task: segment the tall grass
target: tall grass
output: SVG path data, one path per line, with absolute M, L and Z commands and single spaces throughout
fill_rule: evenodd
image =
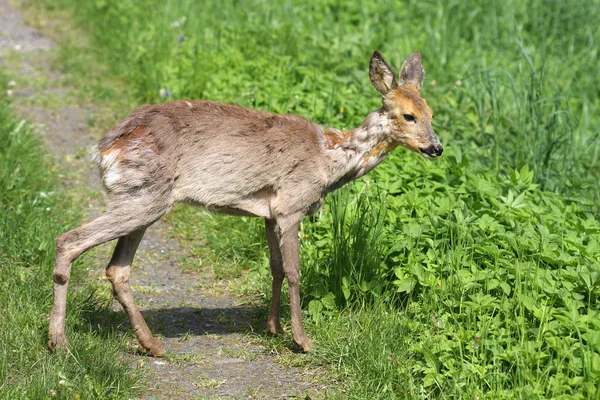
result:
M 354 193 L 347 187 L 331 195 L 329 206 L 330 213 L 325 217 L 313 218 L 313 223 L 305 224 L 302 231 L 303 265 L 311 264 L 304 274 L 304 280 L 312 283 L 306 284 L 313 296 L 322 300 L 312 304 L 311 312 L 316 316 L 322 309 L 321 304 L 330 309 L 338 305 L 344 305 L 358 301 L 363 301 L 382 295 L 386 288 L 381 286 L 382 282 L 379 278 L 378 273 L 385 249 L 383 236 L 385 232 L 385 209 L 383 196 L 369 196 L 367 190 L 360 193 Z
M 410 2 L 410 8 L 420 26 L 425 26 L 426 36 L 423 48 L 426 57 L 432 61 L 429 67 L 430 76 L 450 75 L 463 81 L 463 89 L 468 99 L 449 115 L 452 119 L 461 118 L 472 120 L 464 127 L 466 132 L 454 131 L 450 139 L 465 136 L 487 150 L 482 156 L 491 158 L 497 171 L 506 172 L 506 167 L 519 169 L 527 165 L 536 172 L 535 180 L 548 190 L 583 192 L 588 197 L 598 196 L 591 180 L 598 180 L 598 127 L 590 124 L 591 110 L 598 107 L 598 54 L 597 45 L 600 35 L 595 23 L 600 17 L 598 1 L 583 1 L 572 4 L 558 1 L 494 2 L 469 1 L 463 2 L 442 1 L 433 3 L 425 2 Z
M 58 172 L 42 149 L 39 138 L 31 132 L 26 122 L 17 120 L 11 114 L 6 99 L 0 97 L 0 210 L 0 397 L 4 399 L 40 399 L 52 396 L 59 398 L 127 398 L 136 393 L 137 372 L 127 367 L 122 358 L 124 343 L 113 333 L 95 329 L 89 319 L 106 309 L 106 304 L 98 304 L 92 296 L 91 287 L 71 292 L 68 305 L 67 330 L 71 345 L 70 351 L 57 354 L 50 353 L 46 345 L 49 309 L 52 297 L 52 273 L 54 253 L 54 237 L 70 228 L 66 221 L 76 221 L 78 217 L 63 194 L 56 176 Z M 79 264 L 74 268 L 72 282 L 78 282 L 84 271 Z M 0 87 L 5 89 L 5 79 L 0 75 Z
M 318 254 L 317 268 L 305 262 L 310 269 L 301 282 L 309 299 L 308 310 L 313 317 L 325 357 L 346 373 L 355 374 L 351 391 L 356 398 L 443 398 L 449 396 L 491 398 L 553 398 L 557 396 L 595 398 L 600 377 L 600 354 L 597 345 L 600 285 L 600 224 L 575 205 L 567 206 L 559 196 L 542 191 L 533 182 L 533 173 L 526 169 L 515 171 L 501 183 L 472 171 L 467 162 L 450 155 L 442 166 L 423 171 L 424 162 L 385 165 L 385 176 L 402 176 L 402 185 L 381 183 L 389 190 L 382 243 L 364 250 L 378 252 L 379 265 L 371 269 L 369 278 L 358 283 L 358 287 L 385 288 L 385 296 L 375 297 L 365 290 L 345 303 L 346 293 L 318 292 L 320 288 L 346 284 L 347 278 L 328 271 L 347 271 L 353 261 L 332 264 L 340 231 L 335 227 L 342 221 L 334 211 L 320 219 L 315 241 L 304 240 L 303 254 Z M 359 236 L 376 220 L 358 218 L 355 234 Z M 362 214 L 379 215 L 375 202 Z M 321 243 L 319 234 L 333 236 L 326 246 Z M 348 202 L 349 214 L 356 208 L 356 203 Z

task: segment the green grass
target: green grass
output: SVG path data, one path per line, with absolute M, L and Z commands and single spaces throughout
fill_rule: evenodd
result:
M 137 392 L 138 370 L 127 366 L 123 356 L 126 341 L 115 333 L 93 326 L 93 318 L 106 310 L 108 304 L 95 301 L 92 287 L 84 287 L 79 290 L 72 290 L 69 296 L 67 330 L 71 346 L 68 352 L 53 354 L 46 347 L 48 318 L 52 297 L 52 274 L 54 254 L 54 237 L 72 227 L 64 221 L 76 222 L 81 215 L 72 212 L 74 204 L 65 196 L 57 178 L 58 172 L 42 149 L 40 139 L 32 133 L 26 122 L 15 119 L 5 98 L 0 96 L 0 223 L 0 365 L 0 397 L 7 399 L 43 399 L 54 393 L 56 398 L 110 398 L 114 399 L 129 398 Z M 74 283 L 87 272 L 80 263 L 73 269 Z M 0 75 L 0 86 L 4 91 L 6 80 Z
M 177 205 L 168 217 L 177 232 L 178 239 L 183 241 L 190 249 L 190 258 L 195 263 L 190 266 L 197 268 L 214 266 L 213 268 L 217 279 L 225 279 L 237 276 L 243 271 L 255 268 L 268 259 L 263 260 L 265 237 L 263 220 L 248 217 L 232 218 L 185 205 Z M 225 226 L 230 235 L 229 240 L 223 240 L 222 231 Z M 201 225 L 188 223 L 199 219 L 203 220 Z
M 423 94 L 435 113 L 434 127 L 446 149 L 443 159 L 430 162 L 400 149 L 366 178 L 330 198 L 319 215 L 306 219 L 301 228 L 303 299 L 309 333 L 318 340 L 319 351 L 309 361 L 325 362 L 338 372 L 348 395 L 354 398 L 597 398 L 600 375 L 600 224 L 600 178 L 599 81 L 600 1 L 588 0 L 571 3 L 556 0 L 504 1 L 292 1 L 147 2 L 104 0 L 83 3 L 72 0 L 43 0 L 46 7 L 73 11 L 73 18 L 89 35 L 89 47 L 111 74 L 127 82 L 138 103 L 193 97 L 223 101 L 280 113 L 294 112 L 328 126 L 356 127 L 368 112 L 380 107 L 380 100 L 368 81 L 367 66 L 371 52 L 378 48 L 397 69 L 410 51 L 421 50 L 427 74 Z M 179 237 L 203 242 L 189 265 L 213 264 L 218 277 L 227 278 L 249 269 L 247 290 L 263 293 L 270 285 L 262 222 L 208 215 L 201 211 L 180 207 L 170 216 Z M 80 49 L 63 45 L 64 68 L 87 76 Z

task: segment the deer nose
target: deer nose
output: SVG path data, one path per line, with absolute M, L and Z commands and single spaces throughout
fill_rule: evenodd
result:
M 424 155 L 431 157 L 436 157 L 440 156 L 443 152 L 443 148 L 441 144 L 436 144 L 420 150 Z

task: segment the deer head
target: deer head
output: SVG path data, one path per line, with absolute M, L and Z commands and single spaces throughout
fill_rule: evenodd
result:
M 420 95 L 420 90 L 425 74 L 419 52 L 412 53 L 403 64 L 397 82 L 395 72 L 379 52 L 375 50 L 370 61 L 370 79 L 373 85 L 382 95 L 383 111 L 391 122 L 391 130 L 388 134 L 390 139 L 394 142 L 420 154 L 428 158 L 435 158 L 442 154 L 443 148 L 432 127 L 433 114 L 426 102 Z

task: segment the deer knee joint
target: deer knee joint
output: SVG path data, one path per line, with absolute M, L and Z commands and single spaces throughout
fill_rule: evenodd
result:
M 297 285 L 299 281 L 299 275 L 297 272 L 293 271 L 294 272 L 287 273 L 286 276 L 288 281 L 288 285 Z
M 113 282 L 117 274 L 116 273 L 116 268 L 112 267 L 108 267 L 107 269 L 106 267 L 106 273 L 105 271 L 106 276 L 109 280 L 109 281 Z
M 59 273 L 54 273 L 53 275 L 53 279 L 54 283 L 62 285 L 66 284 L 68 282 L 69 278 L 67 274 Z
M 106 270 L 106 275 L 110 282 L 115 286 L 120 286 L 129 282 L 129 272 L 127 268 L 119 267 L 108 267 Z
M 78 236 L 71 231 L 58 236 L 55 240 L 56 254 L 56 261 L 61 263 L 66 262 L 70 263 L 77 259 L 81 255 L 83 250 L 77 248 L 74 242 Z

